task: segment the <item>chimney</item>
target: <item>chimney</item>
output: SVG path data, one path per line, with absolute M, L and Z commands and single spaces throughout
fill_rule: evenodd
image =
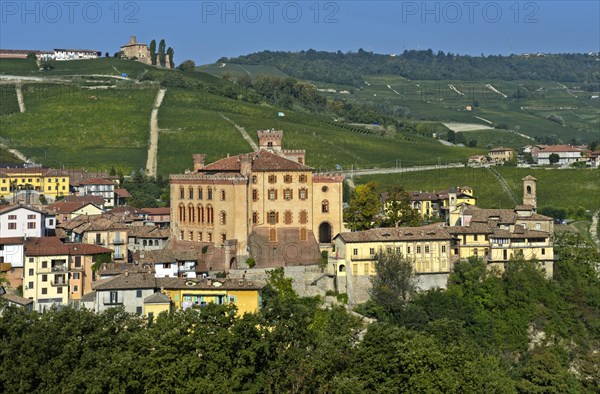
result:
M 240 155 L 240 174 L 249 178 L 251 175 L 252 171 L 253 153 L 247 153 L 249 154 L 244 154 Z
M 194 154 L 192 155 L 194 167 L 194 172 L 197 172 L 204 168 L 205 164 L 205 154 Z
M 136 43 L 136 36 L 130 36 L 130 39 L 129 44 L 131 45 Z

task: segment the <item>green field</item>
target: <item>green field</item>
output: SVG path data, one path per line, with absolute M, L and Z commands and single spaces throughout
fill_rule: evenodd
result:
M 0 116 L 19 112 L 19 108 L 16 94 L 15 85 L 9 84 L 2 84 L 0 87 Z
M 31 59 L 0 59 L 0 74 L 17 75 L 28 75 L 37 72 L 38 68 L 35 60 Z
M 106 168 L 118 164 L 130 169 L 144 167 L 146 159 L 150 112 L 156 93 L 156 89 L 113 89 L 92 91 L 71 85 L 23 84 L 23 90 L 27 109 L 26 113 L 0 117 L 0 135 L 14 147 L 35 160 L 49 166 L 82 166 L 91 167 L 98 166 Z
M 289 76 L 277 68 L 272 66 L 250 65 L 241 65 L 228 63 L 223 65 L 222 63 L 217 63 L 213 64 L 210 64 L 197 67 L 197 70 L 202 72 L 221 77 L 226 76 L 234 78 L 239 78 L 243 76 L 247 76 L 253 79 L 260 75 L 267 75 L 282 78 L 290 77 Z
M 7 150 L 1 147 L 0 148 L 0 163 L 7 164 L 22 164 L 22 161 L 20 160 Z
M 525 138 L 510 131 L 499 129 L 489 129 L 483 130 L 462 132 L 466 141 L 477 140 L 477 146 L 481 148 L 496 147 L 500 146 L 513 148 L 514 149 L 519 149 L 524 146 L 533 144 L 536 142 L 526 138 Z
M 549 207 L 569 209 L 575 209 L 580 206 L 592 211 L 600 209 L 600 171 L 587 169 L 535 169 L 496 167 L 497 171 L 503 176 L 519 203 L 522 201 L 522 184 L 521 179 L 528 175 L 532 175 L 538 179 L 538 208 Z M 391 185 L 402 185 L 406 190 L 415 191 L 437 191 L 447 189 L 452 186 L 462 186 L 467 185 L 473 187 L 480 207 L 491 208 L 513 208 L 514 204 L 509 195 L 505 193 L 498 181 L 488 170 L 481 168 L 459 168 L 395 174 L 378 175 L 355 177 L 356 184 L 374 181 L 379 183 L 382 190 Z

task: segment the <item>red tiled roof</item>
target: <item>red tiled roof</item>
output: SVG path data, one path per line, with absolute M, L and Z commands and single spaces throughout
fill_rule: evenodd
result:
M 310 171 L 312 168 L 269 152 L 261 149 L 261 151 L 250 154 L 253 155 L 252 168 L 253 171 Z M 243 155 L 238 155 L 219 160 L 207 165 L 198 172 L 232 171 L 239 172 L 241 168 L 240 165 L 240 160 Z
M 0 238 L 0 245 L 16 245 L 24 243 L 25 241 L 23 237 L 2 237 L 4 238 Z
M 168 207 L 161 207 L 157 208 L 142 208 L 142 211 L 148 214 L 153 215 L 170 215 L 170 208 Z
M 25 246 L 25 256 L 41 256 L 64 255 L 86 255 L 106 253 L 111 253 L 111 249 L 91 244 L 77 243 L 62 243 L 58 237 L 44 237 L 40 238 L 31 238 L 26 241 Z
M 130 198 L 131 196 L 131 195 L 126 189 L 122 188 L 115 188 L 114 191 L 114 193 L 118 195 L 121 198 Z
M 97 205 L 103 205 L 105 202 L 103 196 L 87 195 L 79 196 L 75 195 L 71 195 L 63 198 L 60 202 L 63 203 L 68 202 L 72 202 L 91 203 Z
M 96 208 L 101 209 L 90 202 L 74 201 L 76 202 L 64 202 L 60 201 L 50 205 L 46 207 L 46 210 L 51 212 L 58 213 L 71 213 L 76 211 L 86 206 L 91 205 L 95 206 Z
M 499 147 L 498 148 L 494 148 L 489 151 L 490 152 L 502 152 L 509 151 L 513 151 L 515 150 L 511 148 Z
M 114 182 L 101 178 L 92 178 L 81 181 L 79 184 L 82 185 L 114 185 Z

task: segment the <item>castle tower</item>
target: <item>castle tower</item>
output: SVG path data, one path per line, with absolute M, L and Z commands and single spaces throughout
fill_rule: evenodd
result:
M 532 205 L 534 212 L 537 208 L 537 179 L 529 175 L 522 179 L 523 183 L 523 205 Z
M 277 153 L 281 152 L 282 148 L 282 141 L 283 131 L 271 129 L 272 130 L 258 130 L 257 133 L 259 141 L 259 150 L 266 150 L 270 152 Z

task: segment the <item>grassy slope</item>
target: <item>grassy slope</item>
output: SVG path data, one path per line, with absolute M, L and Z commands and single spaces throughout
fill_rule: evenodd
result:
M 569 209 L 573 209 L 579 206 L 592 210 L 600 209 L 600 171 L 594 170 L 531 169 L 509 168 L 497 167 L 498 171 L 506 180 L 514 195 L 521 201 L 522 197 L 522 178 L 528 175 L 532 175 L 538 179 L 538 207 L 550 207 Z M 432 191 L 446 189 L 451 186 L 469 185 L 473 187 L 476 195 L 479 199 L 478 203 L 480 207 L 499 208 L 513 208 L 514 204 L 495 178 L 485 169 L 461 168 L 459 169 L 446 169 L 409 173 L 366 176 L 356 178 L 356 183 L 365 183 L 369 181 L 376 181 L 380 183 L 382 189 L 393 184 L 401 184 L 406 190 L 419 191 Z
M 209 64 L 198 67 L 196 70 L 220 77 L 226 75 L 228 75 L 234 78 L 238 78 L 244 76 L 248 76 L 253 79 L 260 75 L 268 75 L 282 78 L 289 77 L 289 76 L 275 67 L 271 66 L 249 65 L 242 65 L 227 63 L 224 67 L 219 62 L 214 64 Z
M 0 147 L 0 163 L 9 164 L 21 164 L 24 163 L 7 150 Z
M 0 116 L 19 112 L 19 108 L 16 94 L 15 85 L 9 84 L 0 85 Z
M 37 72 L 38 68 L 35 60 L 29 59 L 0 59 L 0 74 L 23 75 L 28 75 Z
M 24 85 L 24 93 L 27 109 L 26 113 L 0 117 L 1 136 L 8 139 L 14 146 L 25 154 L 49 166 L 97 166 L 108 167 L 116 163 L 128 168 L 140 168 L 145 165 L 151 106 L 156 94 L 156 89 L 132 89 L 91 91 L 72 86 L 35 84 L 37 85 Z M 90 100 L 91 95 L 97 96 L 99 100 Z

